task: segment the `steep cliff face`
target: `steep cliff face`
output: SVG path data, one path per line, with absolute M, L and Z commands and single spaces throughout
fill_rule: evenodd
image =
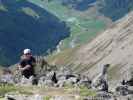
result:
M 88 73 L 90 77 L 94 77 L 95 76 L 102 70 L 102 66 L 107 63 L 111 64 L 111 68 L 109 70 L 109 76 L 111 80 L 115 80 L 120 79 L 124 77 L 127 77 L 128 74 L 127 74 L 130 69 L 130 67 L 133 67 L 133 12 L 132 12 L 120 20 L 118 21 L 108 29 L 100 35 L 96 37 L 93 41 L 84 46 L 80 47 L 80 49 L 76 52 L 75 63 L 75 64 L 86 65 L 88 65 L 87 66 L 83 68 L 78 72 L 82 71 L 80 72 Z

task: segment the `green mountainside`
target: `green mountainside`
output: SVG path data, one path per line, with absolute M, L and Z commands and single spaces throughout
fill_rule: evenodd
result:
M 35 54 L 42 55 L 42 54 L 46 54 L 48 50 L 50 51 L 55 49 L 60 40 L 64 39 L 64 38 L 69 36 L 70 32 L 69 31 L 69 27 L 62 21 L 55 16 L 44 9 L 41 8 L 36 5 L 24 0 L 19 1 L 13 0 L 1 0 L 0 5 L 0 64 L 5 65 L 7 65 L 15 63 L 19 60 L 19 56 L 22 54 L 22 50 L 25 48 L 31 48 Z
M 31 2 L 38 5 L 39 6 L 46 9 L 50 12 L 52 13 L 60 19 L 66 22 L 70 29 L 71 34 L 70 37 L 65 39 L 66 40 L 61 41 L 58 47 L 59 50 L 57 51 L 60 51 L 60 49 L 72 48 L 78 45 L 83 44 L 87 42 L 97 35 L 96 33 L 99 33 L 105 29 L 110 23 L 111 25 L 111 21 L 114 21 L 122 17 L 126 14 L 131 10 L 132 10 L 133 2 L 132 0 L 91 0 L 28 0 Z
M 68 7 L 61 4 L 60 1 L 52 0 L 28 0 L 31 2 L 38 5 L 39 6 L 43 8 L 47 9 L 47 12 L 48 11 L 56 16 L 60 19 L 66 22 L 67 24 L 70 28 L 70 32 L 71 34 L 69 38 L 67 38 L 59 43 L 61 44 L 58 49 L 63 49 L 63 50 L 67 48 L 72 48 L 76 46 L 77 45 L 86 43 L 90 39 L 95 36 L 97 35 L 95 34 L 103 30 L 107 25 L 110 21 L 109 19 L 104 17 L 101 15 L 96 11 L 95 12 L 95 8 L 90 11 L 82 12 L 69 8 Z
M 79 11 L 86 11 L 95 6 L 97 6 L 97 10 L 101 13 L 115 21 L 116 20 L 122 17 L 129 12 L 129 11 L 133 9 L 133 1 L 131 0 L 41 0 L 44 1 L 54 2 L 55 1 L 68 8 L 73 9 Z

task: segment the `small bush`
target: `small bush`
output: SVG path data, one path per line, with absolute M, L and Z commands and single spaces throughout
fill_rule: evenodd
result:
M 45 100 L 50 100 L 51 98 L 51 96 L 46 96 L 42 99 Z

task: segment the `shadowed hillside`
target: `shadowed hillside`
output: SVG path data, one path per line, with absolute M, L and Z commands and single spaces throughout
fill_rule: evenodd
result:
M 46 54 L 46 52 L 49 48 L 49 51 L 53 50 L 59 42 L 61 40 L 69 36 L 69 29 L 66 25 L 65 22 L 60 21 L 59 19 L 45 10 L 33 4 L 23 0 L 1 0 L 0 5 L 0 59 L 1 57 L 0 64 L 8 65 L 7 64 L 15 63 L 18 59 L 18 57 L 24 48 L 30 48 L 37 54 Z
M 120 18 L 121 18 L 125 15 L 132 10 L 133 10 L 133 0 L 103 0 L 103 2 L 99 3 L 99 6 L 103 6 L 98 10 L 106 16 L 110 18 L 114 21 L 115 21 Z
M 82 11 L 89 9 L 88 8 L 93 6 L 92 3 L 94 3 L 98 0 L 60 0 L 63 5 L 74 8 L 74 9 Z
M 115 21 L 120 18 L 124 16 L 126 14 L 133 9 L 133 1 L 131 0 L 57 0 L 61 2 L 61 4 L 70 8 L 72 8 L 79 11 L 86 11 L 90 9 L 91 8 L 95 7 L 96 10 L 103 14 L 107 17 L 111 18 L 114 22 Z M 49 1 L 53 1 L 55 0 L 51 0 Z

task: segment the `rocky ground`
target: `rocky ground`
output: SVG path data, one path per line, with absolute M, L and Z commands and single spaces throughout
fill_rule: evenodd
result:
M 38 75 L 36 78 L 31 76 L 29 79 L 25 78 L 25 77 L 20 75 L 20 73 L 18 73 L 15 75 L 11 74 L 9 70 L 3 70 L 5 71 L 4 74 L 1 75 L 0 80 L 0 100 L 132 100 L 133 92 L 132 86 L 129 83 L 128 85 L 129 82 L 125 80 L 123 83 L 116 88 L 115 87 L 113 92 L 109 88 L 108 82 L 106 78 L 106 77 L 108 74 L 108 68 L 110 65 L 108 64 L 103 66 L 103 70 L 99 76 L 99 77 L 96 78 L 92 80 L 86 75 L 87 76 L 84 75 L 72 73 L 70 69 L 62 68 L 61 68 L 57 70 L 49 70 L 44 72 L 46 73 L 42 75 Z M 33 84 L 37 79 L 38 83 L 37 84 Z

